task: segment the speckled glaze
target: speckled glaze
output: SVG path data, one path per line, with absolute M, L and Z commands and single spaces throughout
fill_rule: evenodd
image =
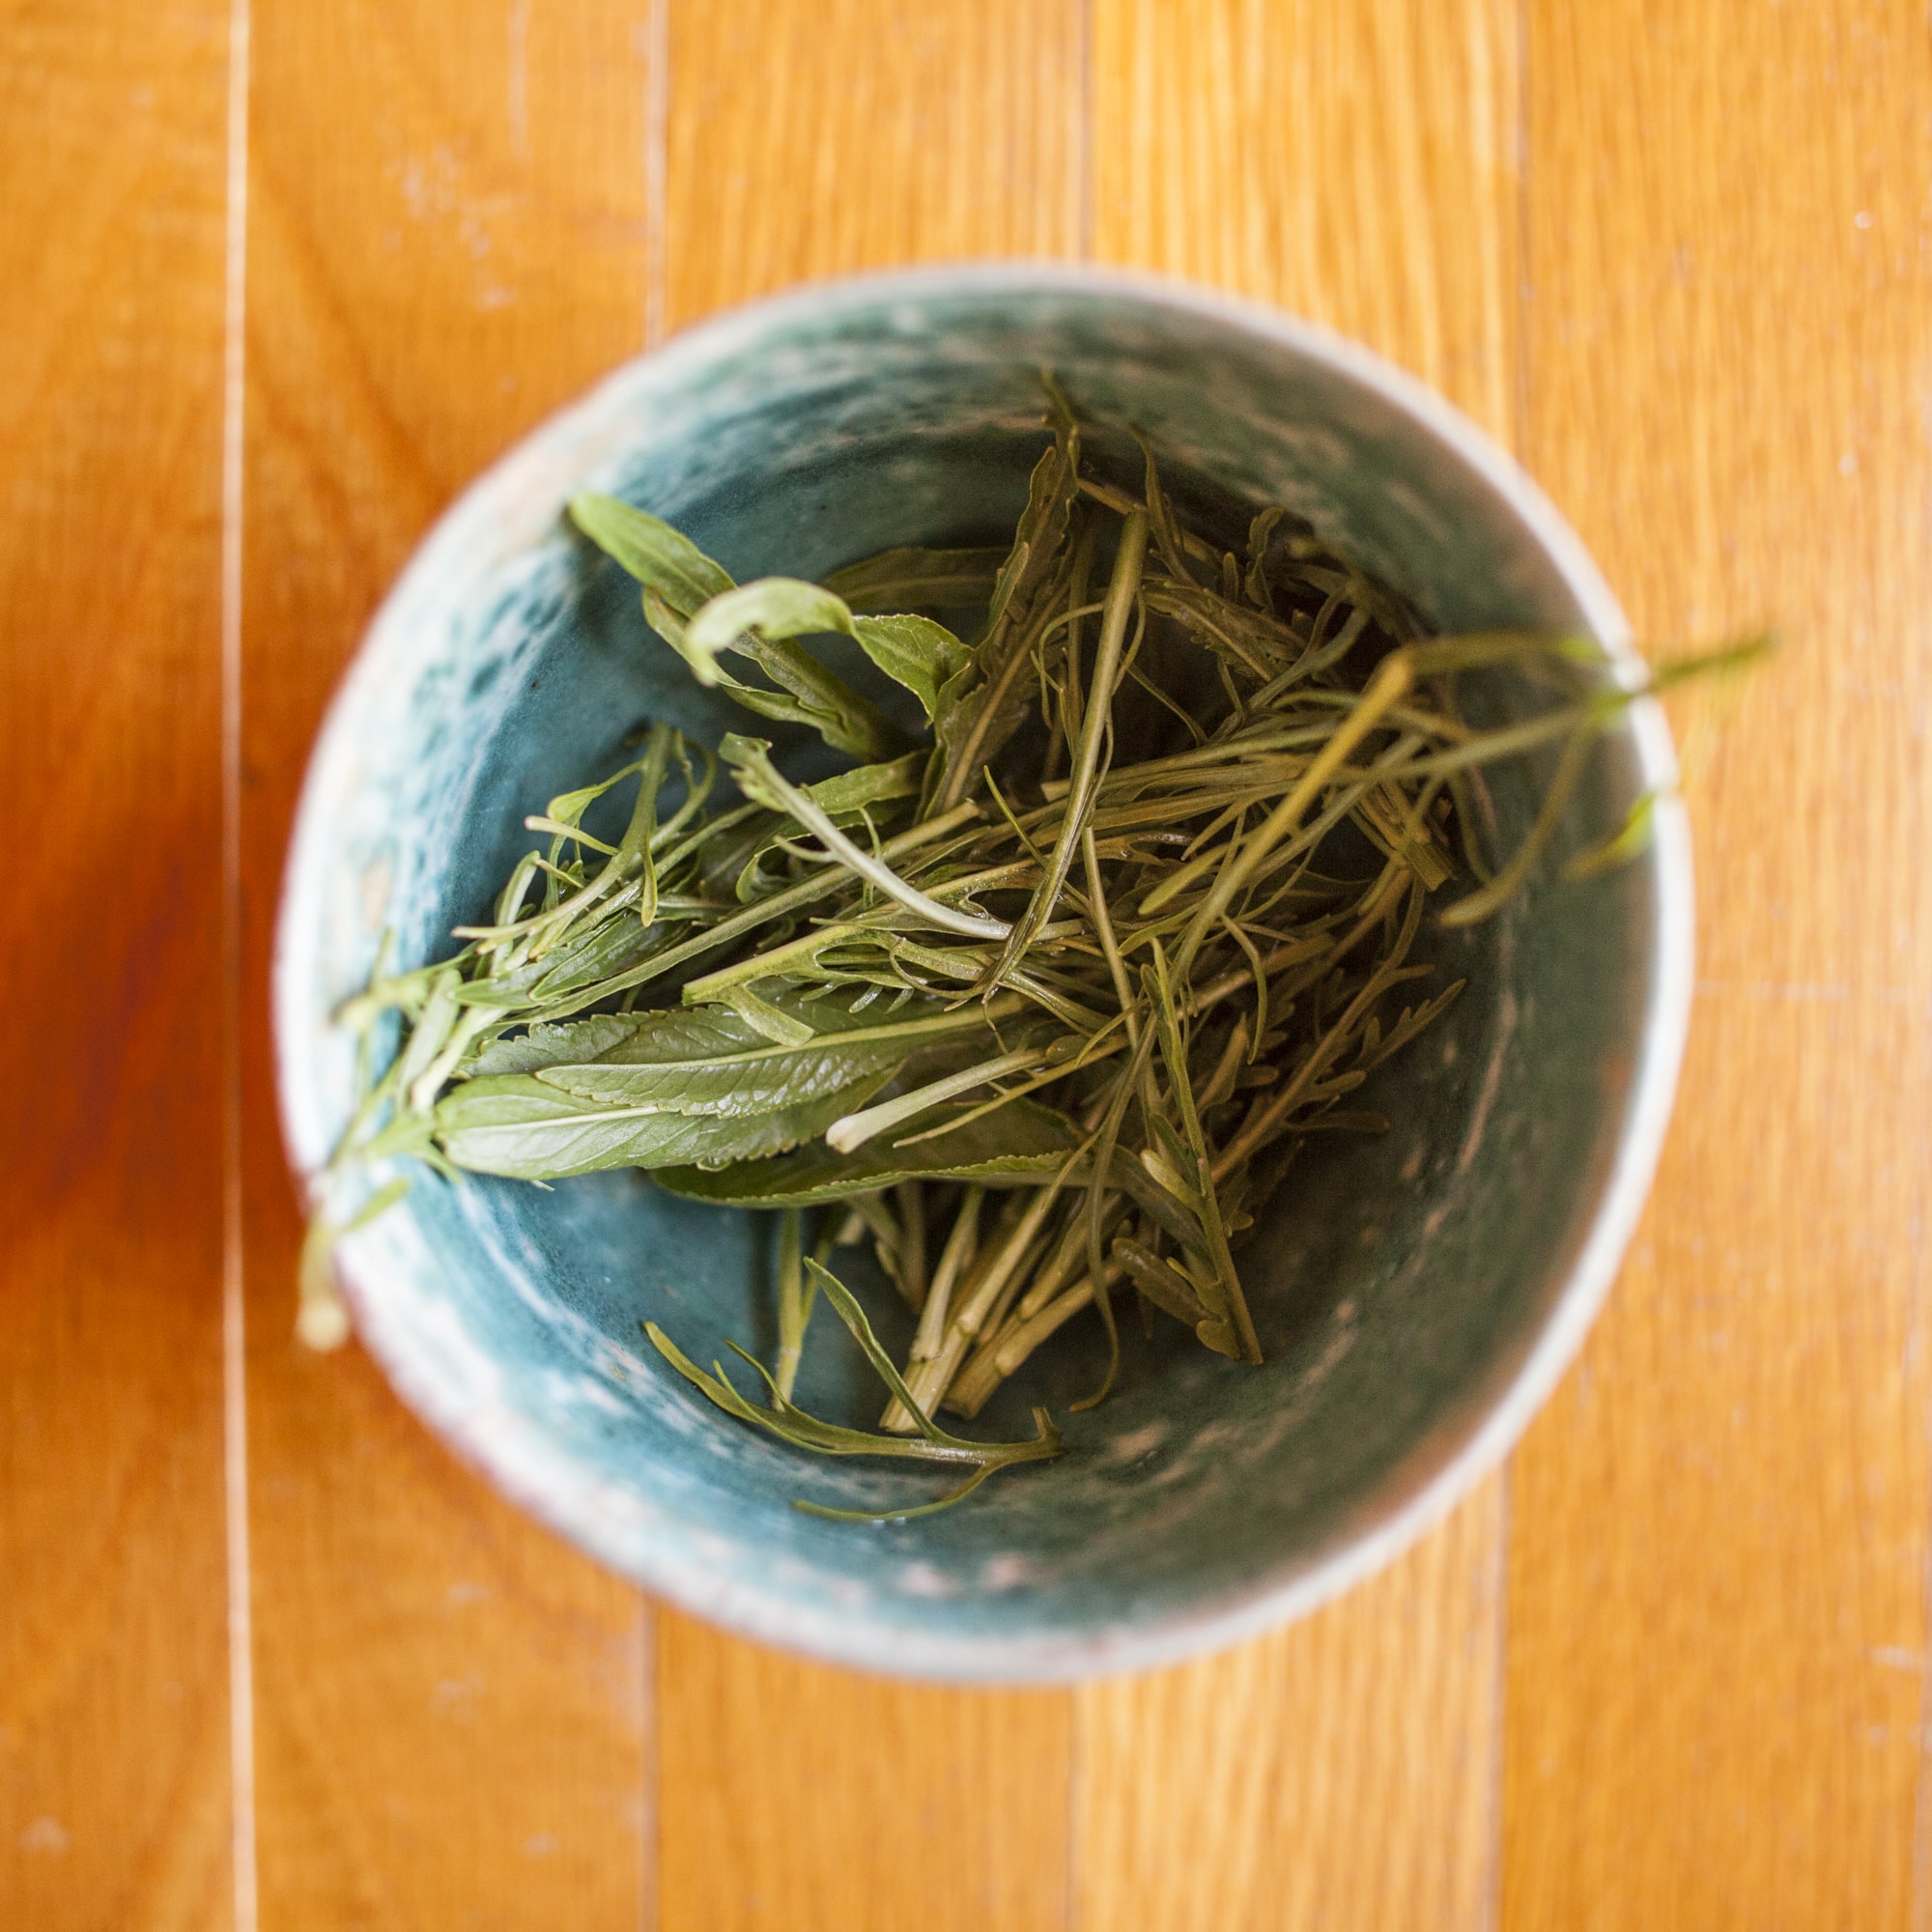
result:
M 899 1526 L 844 1526 L 791 1510 L 793 1494 L 873 1509 L 935 1487 L 902 1469 L 812 1462 L 710 1410 L 642 1343 L 644 1316 L 707 1362 L 728 1337 L 771 1350 L 770 1222 L 674 1201 L 631 1172 L 583 1178 L 546 1192 L 505 1181 L 418 1179 L 405 1205 L 345 1244 L 357 1328 L 407 1401 L 502 1490 L 617 1571 L 682 1606 L 753 1636 L 873 1669 L 964 1680 L 1057 1680 L 1162 1662 L 1298 1615 L 1387 1559 L 1500 1457 L 1560 1375 L 1605 1293 L 1649 1181 L 1670 1104 L 1688 1010 L 1692 895 L 1681 810 L 1666 801 L 1642 862 L 1583 885 L 1540 876 L 1510 913 L 1466 936 L 1426 931 L 1417 952 L 1472 980 L 1451 1017 L 1360 1096 L 1399 1120 L 1389 1136 L 1315 1143 L 1240 1260 L 1268 1360 L 1259 1372 L 1208 1355 L 1174 1330 L 1129 1341 L 1119 1394 L 1094 1413 L 1067 1412 L 1098 1374 L 1098 1334 L 1069 1328 L 980 1419 L 985 1434 L 1024 1431 L 1026 1405 L 1045 1401 L 1067 1428 L 1068 1456 L 999 1478 L 965 1509 Z M 1013 520 L 1042 438 L 1036 370 L 1050 365 L 1086 415 L 1144 426 L 1171 465 L 1170 485 L 1209 517 L 1284 500 L 1448 630 L 1524 624 L 1593 632 L 1635 679 L 1619 611 L 1575 536 L 1511 461 L 1436 396 L 1358 348 L 1291 319 L 1179 286 L 1055 267 L 946 269 L 824 285 L 722 316 L 623 369 L 512 451 L 442 518 L 378 614 L 314 751 L 286 877 L 274 992 L 284 1126 L 296 1169 L 313 1173 L 346 1121 L 352 1059 L 329 1015 L 365 979 L 385 923 L 409 964 L 440 955 L 451 924 L 478 915 L 523 844 L 522 814 L 620 761 L 627 733 L 653 715 L 709 738 L 737 723 L 645 629 L 632 585 L 566 530 L 559 510 L 578 488 L 611 490 L 678 524 L 735 573 L 815 575 L 890 543 L 987 539 Z M 1570 813 L 1569 841 L 1602 836 L 1674 770 L 1662 714 L 1642 703 L 1600 754 Z M 800 1399 L 840 1419 L 869 1420 L 878 1397 L 843 1334 L 822 1314 L 809 1345 Z M 1501 839 L 1525 823 L 1531 774 L 1495 783 Z M 906 1334 L 868 1265 L 850 1270 L 896 1351 Z M 1097 467 L 1133 480 L 1127 445 L 1100 436 Z M 1499 681 L 1485 700 L 1506 717 L 1523 695 Z

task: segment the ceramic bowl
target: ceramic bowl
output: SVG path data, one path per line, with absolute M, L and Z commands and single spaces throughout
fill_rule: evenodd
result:
M 1299 1614 L 1388 1558 L 1496 1462 L 1548 1392 L 1605 1294 L 1653 1171 L 1679 1064 L 1690 980 L 1691 884 L 1666 724 L 1647 700 L 1605 741 L 1570 810 L 1557 853 L 1620 826 L 1636 799 L 1661 791 L 1649 851 L 1624 871 L 1571 884 L 1548 865 L 1507 914 L 1465 934 L 1430 929 L 1417 951 L 1471 983 L 1449 1017 L 1360 1096 L 1398 1123 L 1382 1138 L 1330 1136 L 1312 1148 L 1239 1258 L 1267 1361 L 1255 1371 L 1132 1323 L 1119 1392 L 1096 1411 L 1068 1412 L 1098 1374 L 1099 1333 L 1071 1324 L 980 1418 L 986 1435 L 1022 1431 L 1037 1401 L 1064 1422 L 1069 1454 L 1001 1477 L 964 1508 L 897 1525 L 851 1526 L 795 1511 L 793 1496 L 874 1510 L 926 1492 L 902 1467 L 809 1460 L 702 1405 L 642 1340 L 647 1316 L 707 1363 L 730 1338 L 771 1351 L 771 1220 L 678 1201 L 628 1171 L 534 1187 L 420 1176 L 404 1205 L 347 1241 L 344 1265 L 357 1330 L 409 1404 L 501 1490 L 614 1570 L 684 1608 L 754 1637 L 872 1669 L 963 1680 L 1056 1680 L 1170 1661 Z M 1403 594 L 1435 629 L 1535 626 L 1594 634 L 1626 682 L 1642 676 L 1616 605 L 1577 538 L 1513 462 L 1436 395 L 1358 347 L 1287 317 L 1176 285 L 1061 268 L 998 266 L 904 273 L 817 286 L 720 316 L 620 370 L 505 456 L 442 517 L 382 608 L 331 708 L 309 768 L 285 882 L 274 991 L 283 1120 L 296 1169 L 314 1173 L 346 1121 L 353 1066 L 330 1013 L 364 982 L 385 925 L 408 964 L 434 958 L 487 905 L 548 797 L 616 766 L 639 721 L 659 716 L 708 739 L 743 722 L 645 630 L 634 586 L 568 529 L 559 512 L 573 491 L 611 490 L 676 523 L 741 579 L 770 571 L 811 577 L 891 543 L 993 540 L 1015 519 L 1043 434 L 1037 370 L 1049 366 L 1094 423 L 1139 423 L 1166 457 L 1170 489 L 1212 520 L 1279 500 Z M 800 1399 L 822 1413 L 869 1422 L 877 1392 L 828 1315 L 810 1340 Z M 1500 772 L 1492 786 L 1499 844 L 1520 833 L 1545 768 Z M 907 1336 L 869 1264 L 850 1271 L 895 1350 Z M 1119 431 L 1093 440 L 1096 466 L 1134 482 L 1138 464 Z M 1526 690 L 1498 679 L 1482 700 L 1502 718 L 1532 703 Z

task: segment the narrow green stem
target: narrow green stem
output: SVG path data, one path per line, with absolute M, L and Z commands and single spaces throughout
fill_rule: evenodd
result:
M 988 976 L 988 988 L 997 986 L 1022 958 L 1056 907 L 1094 805 L 1095 783 L 1129 622 L 1138 597 L 1148 540 L 1148 521 L 1145 511 L 1130 512 L 1121 533 L 1103 611 L 1092 680 L 1084 708 L 1065 808 L 1045 873 L 1020 921 L 1009 931 L 1003 953 Z

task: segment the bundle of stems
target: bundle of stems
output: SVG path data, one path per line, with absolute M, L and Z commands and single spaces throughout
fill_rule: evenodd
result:
M 999 1467 L 1059 1453 L 1051 1422 L 1022 1443 L 977 1444 L 939 1429 L 942 1408 L 969 1418 L 1058 1331 L 1090 1309 L 1105 1329 L 1112 1384 L 1123 1308 L 1237 1362 L 1263 1360 L 1235 1253 L 1310 1134 L 1385 1127 L 1350 1097 L 1459 996 L 1416 952 L 1433 895 L 1467 881 L 1433 917 L 1450 928 L 1489 917 L 1517 894 L 1551 841 L 1596 741 L 1637 694 L 1611 681 L 1594 641 L 1510 633 L 1427 639 L 1399 600 L 1272 507 L 1230 549 L 1176 513 L 1147 445 L 1139 495 L 1086 472 L 1075 414 L 1049 383 L 1051 435 L 1011 544 L 993 550 L 889 550 L 817 584 L 773 577 L 741 585 L 670 526 L 611 497 L 578 497 L 576 524 L 640 582 L 648 623 L 698 678 L 760 718 L 809 727 L 855 763 L 816 784 L 788 780 L 763 738 L 728 733 L 714 751 L 655 724 L 634 762 L 526 821 L 542 836 L 453 958 L 404 973 L 380 967 L 343 1017 L 362 1037 L 362 1094 L 314 1221 L 304 1273 L 302 1332 L 323 1344 L 344 1332 L 327 1260 L 355 1177 L 397 1157 L 539 1181 L 633 1165 L 682 1197 L 778 1212 L 780 1352 L 760 1406 L 649 1327 L 665 1358 L 719 1406 L 803 1448 L 970 1468 L 952 1502 Z M 875 1431 L 822 1423 L 791 1403 L 810 1313 L 822 1293 L 878 1370 L 888 1395 Z M 1531 830 L 1502 865 L 1487 864 L 1476 805 L 1484 767 L 1544 752 L 1555 762 Z M 916 1320 L 909 1357 L 895 1368 L 830 1259 L 867 1240 Z M 1542 713 L 1491 729 L 1466 722 L 1458 693 L 1467 672 L 1525 671 L 1552 694 Z M 799 640 L 841 635 L 917 700 L 925 729 L 910 733 Z M 1573 874 L 1618 862 L 1641 843 L 1643 808 L 1612 841 L 1569 861 Z M 583 826 L 595 800 L 631 785 L 629 823 L 608 839 Z M 1647 686 L 1753 654 L 1755 641 L 1673 668 Z M 984 607 L 970 641 L 939 617 Z

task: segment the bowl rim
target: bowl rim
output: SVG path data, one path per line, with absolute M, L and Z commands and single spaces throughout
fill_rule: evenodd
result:
M 1061 1684 L 1157 1666 L 1230 1645 L 1307 1615 L 1381 1568 L 1439 1520 L 1503 1460 L 1572 1362 L 1607 1295 L 1644 1206 L 1668 1125 L 1687 1037 L 1693 983 L 1694 909 L 1690 842 L 1668 724 L 1655 698 L 1630 706 L 1627 729 L 1645 787 L 1656 797 L 1649 853 L 1658 894 L 1647 999 L 1638 1030 L 1621 1130 L 1582 1242 L 1537 1336 L 1508 1380 L 1481 1397 L 1487 1411 L 1420 1438 L 1383 1479 L 1387 1506 L 1365 1500 L 1321 1548 L 1285 1560 L 1242 1585 L 1133 1629 L 1031 1633 L 917 1631 L 849 1611 L 802 1608 L 777 1588 L 718 1579 L 699 1559 L 647 1543 L 623 1557 L 599 1524 L 596 1485 L 551 1481 L 552 1463 L 442 1401 L 383 1315 L 380 1281 L 365 1280 L 350 1255 L 341 1269 L 357 1334 L 401 1397 L 457 1455 L 550 1527 L 655 1597 L 757 1641 L 875 1673 L 974 1684 Z M 1172 277 L 1069 263 L 984 259 L 811 280 L 714 313 L 617 367 L 530 430 L 480 473 L 436 520 L 376 611 L 331 697 L 305 771 L 287 855 L 275 928 L 270 988 L 279 1121 L 298 1188 L 306 1200 L 313 1172 L 301 1152 L 320 1111 L 303 1045 L 313 1026 L 307 963 L 296 956 L 297 934 L 315 929 L 336 797 L 354 760 L 355 717 L 381 683 L 385 641 L 447 553 L 464 553 L 535 479 L 565 479 L 553 458 L 640 379 L 658 384 L 806 321 L 973 295 L 1099 297 L 1213 324 L 1331 369 L 1411 420 L 1488 486 L 1562 579 L 1623 682 L 1646 676 L 1621 608 L 1584 544 L 1516 458 L 1429 384 L 1350 337 L 1266 304 Z

